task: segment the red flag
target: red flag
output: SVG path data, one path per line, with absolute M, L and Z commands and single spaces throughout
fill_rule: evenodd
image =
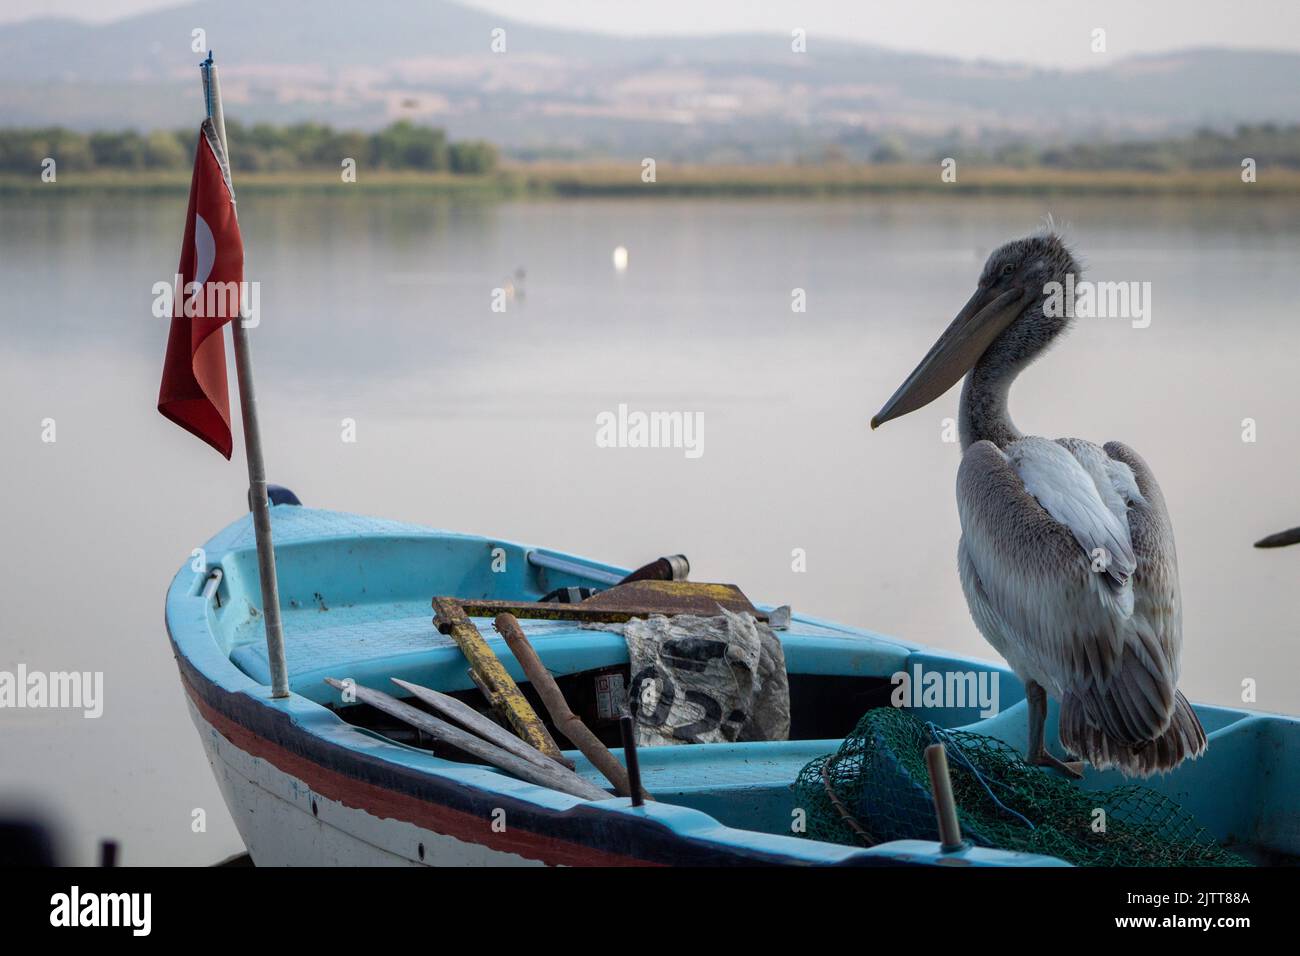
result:
M 229 397 L 222 327 L 240 312 L 243 271 L 243 250 L 226 156 L 210 119 L 203 122 L 199 137 L 177 279 L 181 288 L 174 289 L 172 317 L 157 408 L 163 415 L 214 447 L 229 460 L 232 450 Z

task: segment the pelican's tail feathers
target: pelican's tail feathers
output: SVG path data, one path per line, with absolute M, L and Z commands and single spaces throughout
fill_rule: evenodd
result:
M 1069 695 L 1062 701 L 1059 730 L 1062 744 L 1071 752 L 1082 757 L 1098 770 L 1113 768 L 1130 777 L 1146 777 L 1171 770 L 1186 760 L 1198 758 L 1206 750 L 1207 740 L 1203 727 L 1184 695 L 1176 690 L 1173 714 L 1166 728 L 1157 737 L 1135 744 L 1119 740 L 1088 720 L 1083 702 L 1079 697 Z

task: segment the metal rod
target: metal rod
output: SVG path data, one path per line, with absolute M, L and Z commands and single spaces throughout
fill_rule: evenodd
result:
M 640 807 L 644 805 L 643 792 L 639 768 L 639 761 L 632 717 L 625 714 L 620 719 L 620 727 L 631 797 L 631 806 Z
M 536 567 L 557 571 L 600 583 L 612 585 L 620 583 L 625 576 L 570 560 L 542 553 L 534 550 L 527 553 L 528 563 Z
M 964 847 L 960 826 L 956 810 L 946 756 L 946 750 L 942 744 L 932 744 L 925 749 L 925 756 L 937 817 L 941 848 L 945 852 L 954 852 Z
M 223 573 L 221 568 L 213 568 L 205 582 L 202 592 L 203 601 L 211 601 L 216 594 L 223 578 Z M 216 606 L 220 606 L 219 599 Z
M 290 697 L 269 508 L 265 468 L 259 423 L 249 338 L 240 315 L 231 322 L 249 481 L 249 503 L 253 518 L 257 550 L 263 615 L 272 685 L 272 698 Z M 212 120 L 228 164 L 229 156 L 217 69 L 210 51 L 207 60 L 201 64 L 207 114 Z

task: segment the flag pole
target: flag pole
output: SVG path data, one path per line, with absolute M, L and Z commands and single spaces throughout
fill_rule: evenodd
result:
M 272 681 L 272 698 L 290 697 L 279 601 L 275 557 L 273 546 L 266 478 L 255 391 L 249 337 L 240 315 L 231 322 L 249 481 L 249 505 L 253 515 L 267 648 Z M 206 108 L 229 164 L 229 154 L 217 70 L 210 50 L 201 67 Z

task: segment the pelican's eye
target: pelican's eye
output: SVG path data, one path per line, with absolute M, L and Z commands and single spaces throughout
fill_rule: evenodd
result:
M 1003 266 L 1001 273 L 1002 276 L 1010 276 L 1015 271 L 1015 267 L 1013 263 L 1008 263 Z

